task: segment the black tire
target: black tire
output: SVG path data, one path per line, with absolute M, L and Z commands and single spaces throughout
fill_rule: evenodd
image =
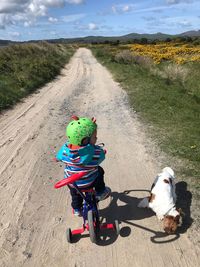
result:
M 115 229 L 117 236 L 120 234 L 120 229 L 118 220 L 115 220 L 114 226 L 115 224 Z
M 96 230 L 94 225 L 95 221 L 94 219 L 93 212 L 94 211 L 90 210 L 88 212 L 88 223 L 89 229 L 90 239 L 92 243 L 96 243 L 97 239 L 96 234 Z
M 67 228 L 66 233 L 66 237 L 68 242 L 71 243 L 72 243 L 72 233 L 70 228 Z

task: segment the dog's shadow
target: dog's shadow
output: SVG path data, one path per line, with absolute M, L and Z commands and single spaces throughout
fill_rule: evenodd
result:
M 191 192 L 187 190 L 187 183 L 183 181 L 176 183 L 176 188 L 177 200 L 176 205 L 177 207 L 182 209 L 183 213 L 184 213 L 182 226 L 179 229 L 179 233 L 183 233 L 187 231 L 188 228 L 192 225 L 193 221 L 193 220 L 191 217 L 191 213 L 190 208 L 192 201 L 192 196 Z
M 112 200 L 110 204 L 107 208 L 100 210 L 100 216 L 103 220 L 105 217 L 108 222 L 112 222 L 118 219 L 119 223 L 123 222 L 129 225 L 140 228 L 141 229 L 153 233 L 153 236 L 150 238 L 153 243 L 166 243 L 171 242 L 179 238 L 181 234 L 185 233 L 194 221 L 191 217 L 190 207 L 192 202 L 192 196 L 191 192 L 187 190 L 187 183 L 183 181 L 176 183 L 177 204 L 176 204 L 177 208 L 181 208 L 184 214 L 183 218 L 183 222 L 181 227 L 179 227 L 177 233 L 172 235 L 170 239 L 168 239 L 169 235 L 164 232 L 156 231 L 135 223 L 132 221 L 136 221 L 153 216 L 155 216 L 154 212 L 150 209 L 141 209 L 137 207 L 139 202 L 141 201 L 141 198 L 134 197 L 129 195 L 132 192 L 136 192 L 141 191 L 149 193 L 149 190 L 138 189 L 132 190 L 127 190 L 120 193 L 116 192 L 112 192 Z M 124 237 L 130 235 L 131 229 L 127 226 L 121 229 L 120 235 Z M 118 206 L 118 199 L 122 204 Z
M 143 231 L 147 231 L 153 234 L 150 238 L 151 241 L 158 244 L 167 243 L 174 241 L 180 237 L 179 233 L 174 234 L 170 236 L 166 233 L 162 231 L 156 231 L 153 229 L 151 229 L 134 222 L 135 221 L 141 220 L 148 217 L 155 216 L 154 212 L 150 209 L 142 209 L 137 207 L 142 198 L 133 197 L 133 196 L 128 195 L 132 192 L 136 192 L 141 191 L 149 193 L 149 190 L 144 190 L 137 189 L 133 190 L 127 190 L 120 193 L 116 192 L 112 192 L 111 196 L 112 200 L 109 206 L 105 208 L 100 210 L 100 216 L 102 220 L 106 218 L 107 223 L 111 223 L 117 219 L 120 223 L 124 222 L 127 226 L 120 229 L 120 234 L 123 238 L 131 234 L 131 228 L 127 225 L 133 226 L 139 228 Z M 118 200 L 121 202 L 118 206 Z

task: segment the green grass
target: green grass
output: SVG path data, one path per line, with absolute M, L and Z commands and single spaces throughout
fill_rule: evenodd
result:
M 170 82 L 158 75 L 155 75 L 149 68 L 145 68 L 137 64 L 125 64 L 115 62 L 113 50 L 99 46 L 91 48 L 94 54 L 100 62 L 104 64 L 112 73 L 116 81 L 120 82 L 122 86 L 128 93 L 130 104 L 140 117 L 146 124 L 149 131 L 156 140 L 161 149 L 170 155 L 171 159 L 181 163 L 177 168 L 179 173 L 183 175 L 191 178 L 191 182 L 197 190 L 200 188 L 200 63 L 191 63 L 186 66 L 190 69 L 189 75 L 183 85 L 180 81 L 176 81 Z M 174 161 L 171 165 L 174 166 Z
M 5 47 L 0 50 L 0 111 L 6 108 L 10 107 L 20 100 L 20 99 L 33 92 L 39 87 L 50 81 L 56 77 L 60 72 L 61 68 L 68 62 L 75 50 L 72 46 L 61 45 L 57 44 L 49 44 L 45 42 L 34 44 L 28 44 L 12 45 Z

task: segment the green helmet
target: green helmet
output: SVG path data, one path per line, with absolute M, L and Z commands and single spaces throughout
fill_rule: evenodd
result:
M 70 144 L 77 145 L 81 145 L 83 139 L 88 137 L 89 139 L 93 133 L 96 129 L 97 128 L 97 124 L 91 119 L 85 117 L 81 118 L 75 116 L 71 118 L 74 119 L 67 125 L 66 130 L 66 136 L 67 136 L 70 143 Z

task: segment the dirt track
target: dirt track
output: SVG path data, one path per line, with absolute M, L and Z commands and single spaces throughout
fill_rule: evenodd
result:
M 126 95 L 114 81 L 108 71 L 96 61 L 89 50 L 83 48 L 78 50 L 70 62 L 63 71 L 60 77 L 40 90 L 37 94 L 32 95 L 14 108 L 0 116 L 0 129 L 1 133 L 0 146 L 0 266 L 17 266 L 79 267 L 102 266 L 167 267 L 171 266 L 192 267 L 200 266 L 200 262 L 195 248 L 189 240 L 186 233 L 175 236 L 164 236 L 160 224 L 151 211 L 137 209 L 137 204 L 140 198 L 148 193 L 144 190 L 149 188 L 155 176 L 160 169 L 156 159 L 147 152 L 146 146 L 150 147 L 142 128 L 136 117 L 128 108 Z M 112 231 L 106 232 L 97 246 L 92 244 L 88 236 L 79 240 L 73 244 L 67 244 L 65 236 L 66 227 L 74 228 L 81 225 L 81 218 L 72 218 L 69 194 L 67 188 L 57 190 L 53 189 L 54 182 L 63 178 L 63 166 L 52 161 L 54 154 L 65 141 L 65 126 L 72 114 L 91 116 L 95 116 L 99 125 L 98 136 L 98 142 L 105 142 L 108 152 L 106 161 L 102 164 L 106 173 L 105 180 L 112 189 L 112 200 L 109 207 L 107 201 L 101 204 L 101 217 L 111 222 L 115 219 L 120 220 L 121 234 L 117 239 Z

